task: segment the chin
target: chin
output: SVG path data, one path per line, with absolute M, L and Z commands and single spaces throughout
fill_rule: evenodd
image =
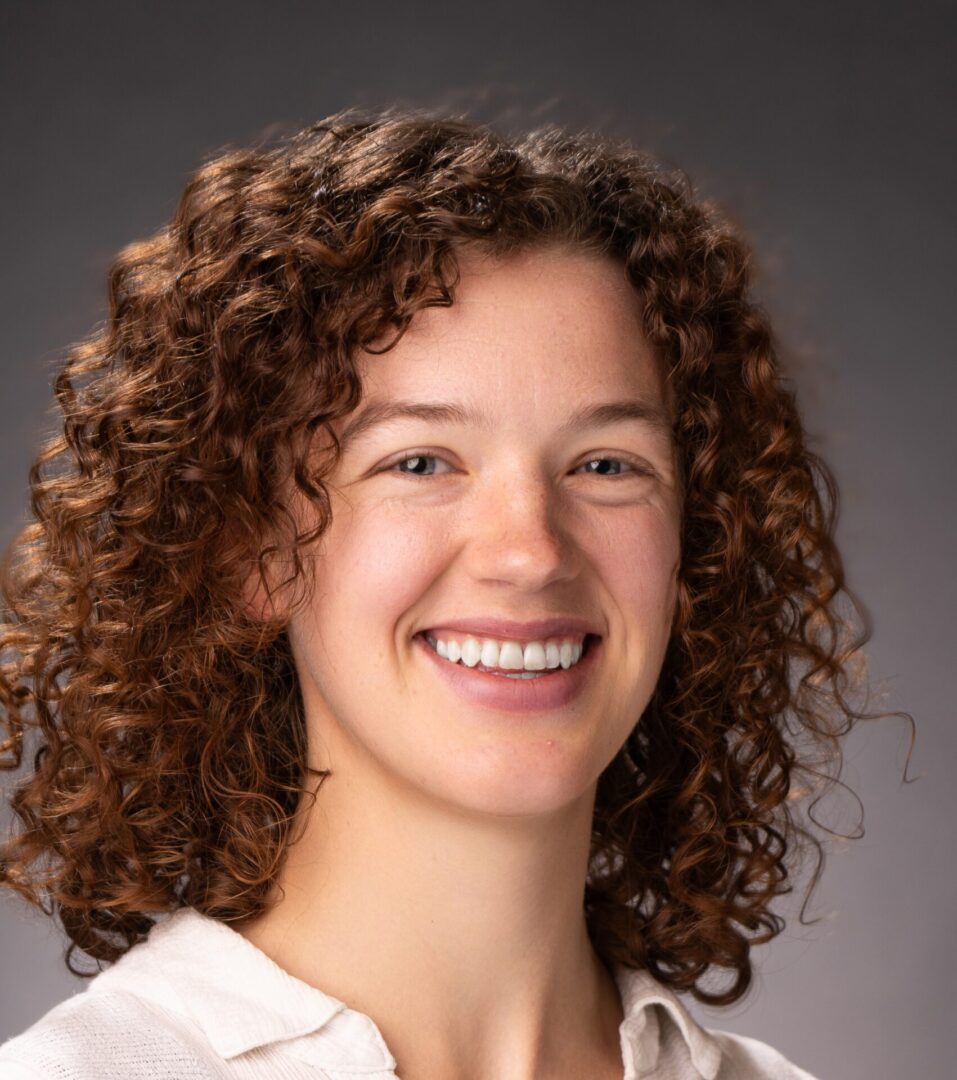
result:
M 429 794 L 467 813 L 515 817 L 556 814 L 586 799 L 590 804 L 601 769 L 582 761 L 576 762 L 563 753 L 556 739 L 544 739 L 540 744 L 517 749 L 513 746 L 497 749 L 489 745 L 473 751 L 471 765 L 464 766 L 464 753 L 459 752 L 457 769 L 454 775 L 445 774 L 429 787 Z

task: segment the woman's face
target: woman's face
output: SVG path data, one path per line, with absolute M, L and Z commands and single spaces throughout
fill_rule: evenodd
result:
M 422 309 L 396 347 L 381 355 L 364 354 L 359 367 L 365 393 L 357 412 L 337 423 L 338 435 L 382 405 L 444 403 L 446 414 L 392 417 L 351 436 L 329 481 L 333 521 L 315 546 L 315 593 L 290 621 L 289 634 L 306 706 L 311 766 L 341 772 L 357 766 L 473 813 L 545 814 L 586 796 L 633 728 L 653 694 L 673 618 L 680 542 L 678 481 L 663 378 L 641 331 L 637 301 L 618 264 L 595 256 L 547 250 L 495 262 L 472 254 L 461 260 L 461 278 L 452 307 Z M 425 639 L 515 641 L 520 658 L 541 656 L 528 639 L 538 640 L 547 658 L 578 632 L 538 633 L 534 627 L 496 634 L 467 626 L 483 619 L 530 621 L 565 616 L 578 618 L 598 636 L 579 663 L 529 680 L 480 670 L 485 665 L 508 670 L 516 651 L 484 652 L 474 668 L 437 655 Z M 611 410 L 589 421 L 581 416 L 593 406 L 639 402 L 639 409 Z

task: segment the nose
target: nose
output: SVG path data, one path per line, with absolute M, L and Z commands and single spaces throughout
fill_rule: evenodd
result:
M 476 491 L 466 525 L 467 535 L 465 547 L 468 567 L 475 581 L 508 584 L 521 591 L 534 592 L 575 577 L 579 573 L 582 554 L 566 517 L 560 493 L 553 488 L 545 476 L 535 475 L 527 468 L 500 471 Z

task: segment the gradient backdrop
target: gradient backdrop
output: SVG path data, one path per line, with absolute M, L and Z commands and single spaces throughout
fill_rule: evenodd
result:
M 498 2 L 466 5 L 209 2 L 59 3 L 4 0 L 0 14 L 3 261 L 0 380 L 0 543 L 6 544 L 24 517 L 27 469 L 50 421 L 50 377 L 61 352 L 104 315 L 104 274 L 114 250 L 166 222 L 188 173 L 217 148 L 314 121 L 350 104 L 446 105 L 504 125 L 552 121 L 622 134 L 687 169 L 701 191 L 720 200 L 756 246 L 760 293 L 775 319 L 815 448 L 831 463 L 842 489 L 839 534 L 851 583 L 874 615 L 875 633 L 868 647 L 876 710 L 905 709 L 917 719 L 918 741 L 903 785 L 909 729 L 900 719 L 862 726 L 849 738 L 844 779 L 863 801 L 865 838 L 831 845 L 828 867 L 809 908 L 814 927 L 797 924 L 757 953 L 758 979 L 747 999 L 729 1010 L 707 1010 L 686 999 L 702 1022 L 761 1038 L 826 1080 L 953 1077 L 957 891 L 955 855 L 957 730 L 952 703 L 953 648 L 957 368 L 953 356 L 955 143 L 954 8 L 941 3 L 614 3 Z M 62 932 L 9 896 L 0 899 L 0 1041 L 82 986 L 62 965 Z M 818 812 L 836 829 L 852 833 L 860 820 L 857 804 L 838 792 Z

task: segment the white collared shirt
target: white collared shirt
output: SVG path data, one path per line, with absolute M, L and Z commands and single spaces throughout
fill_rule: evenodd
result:
M 396 1080 L 396 1062 L 373 1019 L 290 974 L 229 925 L 185 907 L 154 927 L 145 939 L 92 979 L 85 989 L 57 1005 L 24 1032 L 0 1046 L 0 1080 Z M 624 1017 L 620 1029 L 624 1080 L 700 1080 L 815 1080 L 772 1048 L 756 1040 L 699 1026 L 673 992 L 644 972 L 616 966 L 614 973 L 622 998 Z

